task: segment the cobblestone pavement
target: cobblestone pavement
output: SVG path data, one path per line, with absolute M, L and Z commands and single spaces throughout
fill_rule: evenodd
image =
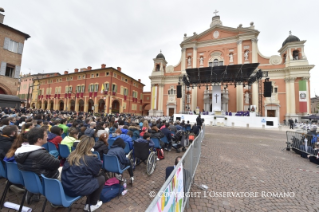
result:
M 132 188 L 130 184 L 127 185 L 128 192 L 125 196 L 121 196 L 118 198 L 113 199 L 109 202 L 102 205 L 100 209 L 96 210 L 99 212 L 106 211 L 145 211 L 148 206 L 151 202 L 153 198 L 150 197 L 149 194 L 152 190 L 158 192 L 161 187 L 164 183 L 165 179 L 165 170 L 167 166 L 173 166 L 175 159 L 178 155 L 182 155 L 182 153 L 177 153 L 174 151 L 169 152 L 165 152 L 165 159 L 157 162 L 157 166 L 153 174 L 149 177 L 146 173 L 146 164 L 139 164 L 134 172 L 134 176 L 135 180 Z M 23 195 L 18 193 L 18 195 L 13 192 L 8 192 L 7 196 L 5 201 L 9 201 L 20 205 L 20 201 Z M 44 200 L 44 196 L 41 196 L 41 202 L 33 202 L 29 205 L 23 204 L 33 209 L 32 211 L 37 212 L 41 211 Z M 86 198 L 82 198 L 75 203 L 72 207 L 72 212 L 77 211 L 83 211 L 83 209 L 85 204 Z M 69 211 L 65 208 L 52 208 L 49 203 L 47 203 L 45 211 L 59 212 L 62 211 Z M 0 192 L 1 196 L 5 186 L 5 180 L 1 178 L 0 183 Z M 4 208 L 0 211 L 6 212 L 8 211 L 13 212 L 16 210 Z M 123 176 L 127 179 L 129 179 L 129 175 L 126 171 Z
M 196 184 L 204 184 L 209 187 L 206 193 L 193 185 L 191 192 L 200 192 L 201 196 L 190 198 L 190 206 L 186 211 L 255 211 L 294 211 L 298 212 L 305 211 L 319 211 L 319 183 L 317 183 L 319 175 L 319 170 L 314 164 L 294 153 L 284 150 L 286 140 L 285 131 L 273 130 L 263 130 L 239 128 L 213 127 L 206 127 L 206 132 L 202 148 L 202 156 L 196 172 L 195 181 Z M 256 197 L 226 197 L 217 197 L 217 192 L 258 192 Z M 284 198 L 272 197 L 268 192 L 274 192 L 280 194 L 279 192 L 294 192 L 289 194 L 295 197 L 288 197 Z

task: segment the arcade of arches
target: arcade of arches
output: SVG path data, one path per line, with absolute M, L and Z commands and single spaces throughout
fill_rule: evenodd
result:
M 108 111 L 112 113 L 120 113 L 125 112 L 125 109 L 121 99 L 112 99 L 111 102 L 111 106 L 110 108 L 106 108 L 106 102 L 108 102 L 108 99 L 100 99 L 95 101 L 92 99 L 88 99 L 85 103 L 84 99 L 73 100 L 75 99 L 67 99 L 69 100 L 64 99 L 62 100 L 54 99 L 52 100 L 44 100 L 36 102 L 31 104 L 32 108 L 48 109 L 53 110 L 66 110 L 78 112 L 90 112 L 103 113 L 106 111 Z M 151 104 L 147 103 L 141 107 L 142 111 L 139 111 L 139 113 L 147 115 L 150 108 L 150 105 Z M 127 103 L 125 103 L 129 106 L 131 105 Z

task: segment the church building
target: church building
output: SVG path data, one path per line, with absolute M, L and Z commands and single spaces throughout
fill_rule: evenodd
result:
M 213 85 L 188 87 L 183 84 L 182 76 L 186 74 L 186 69 L 227 65 L 227 66 L 239 64 L 260 63 L 254 73 L 260 69 L 264 72 L 268 72 L 268 78 L 272 82 L 271 93 L 271 97 L 263 97 L 264 89 L 263 83 L 265 78 L 250 85 L 239 83 L 218 84 L 221 86 L 221 108 L 223 112 L 228 112 L 247 111 L 250 105 L 254 105 L 257 113 L 262 116 L 271 117 L 278 117 L 280 123 L 290 118 L 300 120 L 301 116 L 311 113 L 310 88 L 310 70 L 315 66 L 309 64 L 304 49 L 305 40 L 301 40 L 297 37 L 291 34 L 283 41 L 282 46 L 278 46 L 278 53 L 269 57 L 262 55 L 258 48 L 258 36 L 260 32 L 256 30 L 253 21 L 248 27 L 244 27 L 241 23 L 237 28 L 223 26 L 220 16 L 216 15 L 212 18 L 210 26 L 207 30 L 199 34 L 195 33 L 190 36 L 184 35 L 184 38 L 180 45 L 181 49 L 181 58 L 176 66 L 168 65 L 166 59 L 162 52 L 158 54 L 154 59 L 154 66 L 150 76 L 151 82 L 151 107 L 149 111 L 149 115 L 154 116 L 170 116 L 176 113 L 185 113 L 188 111 L 193 111 L 198 108 L 202 111 L 212 112 L 212 91 Z M 177 86 L 182 84 L 182 98 L 177 98 Z

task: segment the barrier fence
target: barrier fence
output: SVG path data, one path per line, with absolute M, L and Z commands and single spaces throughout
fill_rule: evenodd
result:
M 307 155 L 313 156 L 317 156 L 318 152 L 318 150 L 314 150 L 318 148 L 319 148 L 319 145 L 316 144 L 317 140 L 317 137 L 314 136 L 306 133 L 299 132 L 287 131 L 286 134 L 287 140 L 286 145 L 287 143 L 287 150 L 289 150 L 291 149 L 297 153 L 304 157 L 307 157 Z
M 161 188 L 156 194 L 151 192 L 155 198 L 153 200 L 146 210 L 146 212 L 151 212 L 158 211 L 156 212 L 165 211 L 183 211 L 186 206 L 189 206 L 188 199 L 189 201 L 189 195 L 184 195 L 190 191 L 191 187 L 194 182 L 195 173 L 200 160 L 201 154 L 201 148 L 202 142 L 204 138 L 205 132 L 205 126 L 202 126 L 202 129 L 199 134 L 190 145 L 187 149 L 182 158 L 176 166 Z

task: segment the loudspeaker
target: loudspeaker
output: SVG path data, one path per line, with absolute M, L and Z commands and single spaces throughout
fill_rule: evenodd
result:
M 182 98 L 182 86 L 181 85 L 177 85 L 177 98 Z
M 264 82 L 264 97 L 271 97 L 272 89 L 272 82 Z

